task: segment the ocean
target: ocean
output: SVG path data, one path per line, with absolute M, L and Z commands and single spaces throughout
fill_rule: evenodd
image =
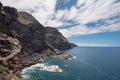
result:
M 49 65 L 57 65 L 64 71 L 62 72 L 57 72 L 43 71 L 36 68 L 30 68 L 29 66 L 29 69 L 24 69 L 23 74 L 23 76 L 30 78 L 30 80 L 120 80 L 120 48 L 118 47 L 78 47 L 68 50 L 62 52 L 69 54 L 70 54 L 77 57 L 76 58 L 69 60 L 63 60 L 52 58 L 47 58 L 45 61 L 46 64 Z

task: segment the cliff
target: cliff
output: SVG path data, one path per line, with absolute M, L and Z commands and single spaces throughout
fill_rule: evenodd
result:
M 63 50 L 67 49 L 70 49 L 74 47 L 75 47 L 77 46 L 72 43 L 68 42 L 68 40 L 59 32 L 57 28 L 49 27 L 45 27 L 46 34 L 45 32 L 46 39 L 48 43 L 49 44 L 53 46 L 53 48 L 58 49 L 65 49 Z
M 46 56 L 50 56 L 54 54 L 55 53 L 54 49 L 69 49 L 75 46 L 72 45 L 74 44 L 69 43 L 67 40 L 57 29 L 49 27 L 45 27 L 38 22 L 33 16 L 25 12 L 17 12 L 17 9 L 7 6 L 3 6 L 0 2 L 0 80 L 13 80 L 12 77 L 15 80 L 19 80 L 17 77 L 21 78 L 20 73 L 20 72 L 22 69 L 23 68 L 39 62 L 43 62 L 43 60 Z M 6 74 L 7 76 L 7 77 L 5 76 Z M 4 71 L 2 71 L 3 69 Z M 5 73 L 3 72 L 5 71 Z

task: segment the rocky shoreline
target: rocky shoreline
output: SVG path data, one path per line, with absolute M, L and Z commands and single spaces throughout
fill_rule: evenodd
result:
M 64 60 L 68 60 L 72 58 L 73 58 L 73 56 L 69 54 L 66 54 L 62 53 L 60 54 L 56 54 L 52 56 L 53 58 L 64 59 Z
M 76 46 L 75 44 L 68 42 L 68 40 L 55 28 L 49 27 L 45 27 L 38 22 L 34 17 L 26 12 L 17 12 L 17 9 L 13 8 L 15 7 L 3 6 L 1 2 L 0 3 L 0 80 L 22 80 L 21 77 L 21 70 L 24 68 L 37 63 L 43 62 L 44 58 L 49 56 L 53 56 L 57 58 L 66 59 L 72 56 L 64 54 L 56 54 L 54 49 L 61 49 L 65 50 L 66 49 L 70 49 Z

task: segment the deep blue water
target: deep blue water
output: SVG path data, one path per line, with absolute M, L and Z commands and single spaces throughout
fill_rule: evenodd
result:
M 63 52 L 68 53 L 72 55 L 77 57 L 76 59 L 66 60 L 62 60 L 50 58 L 46 59 L 46 61 L 45 62 L 51 65 L 59 65 L 64 71 L 65 72 L 59 73 L 43 71 L 40 71 L 36 69 L 32 69 L 27 71 L 25 74 L 25 75 L 29 76 L 31 80 L 120 80 L 120 48 L 110 47 L 79 47 L 69 50 Z

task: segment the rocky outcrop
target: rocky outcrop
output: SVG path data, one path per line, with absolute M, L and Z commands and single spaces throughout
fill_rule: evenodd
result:
M 46 33 L 46 37 L 47 43 L 51 45 L 53 48 L 58 49 L 65 49 L 63 50 L 67 49 L 70 49 L 74 47 L 76 47 L 76 45 L 72 43 L 68 42 L 68 41 L 58 30 L 58 29 L 50 27 L 46 27 L 45 29 Z
M 10 77 L 14 75 L 11 73 L 15 73 L 17 76 L 17 72 L 19 72 L 18 68 L 19 69 L 22 68 L 19 56 L 21 49 L 22 48 L 18 40 L 7 35 L 2 33 L 0 33 L 0 66 L 1 66 L 2 66 L 3 69 L 1 69 L 2 68 L 0 67 L 0 72 L 1 70 L 0 74 L 1 72 L 0 80 L 11 80 L 12 77 Z M 14 76 L 15 78 L 15 75 Z
M 21 69 L 23 68 L 43 61 L 46 56 L 49 56 L 54 55 L 55 51 L 54 49 L 69 49 L 73 47 L 73 44 L 69 43 L 65 37 L 56 29 L 54 28 L 46 27 L 46 28 L 39 23 L 33 16 L 25 12 L 17 12 L 17 10 L 15 8 L 7 6 L 3 6 L 0 2 L 0 65 L 1 65 L 11 71 L 14 75 L 19 77 Z M 12 79 L 3 79 L 0 76 L 0 80 L 14 80 Z M 9 71 L 8 74 L 10 73 Z M 18 80 L 17 78 L 16 80 Z M 0 75 L 1 76 L 1 73 Z
M 20 56 L 21 63 L 23 67 L 30 66 L 32 64 L 34 64 L 38 62 L 42 62 L 43 60 L 42 61 L 41 57 L 44 58 L 40 55 L 44 52 L 48 53 L 46 51 L 50 50 L 52 53 L 53 49 L 51 47 L 46 44 L 45 33 L 45 28 L 37 21 L 36 20 L 33 16 L 25 12 L 19 12 L 18 15 L 17 20 L 11 24 L 1 27 L 0 28 L 3 28 L 0 31 L 3 33 L 7 34 L 7 35 L 17 39 L 20 41 L 22 48 L 23 46 Z
M 69 54 L 65 54 L 61 53 L 63 54 L 56 54 L 53 56 L 51 57 L 61 59 L 68 60 L 74 57 Z
M 5 34 L 0 33 L 0 52 L 5 54 L 0 54 L 0 61 L 6 61 L 12 58 L 17 54 L 21 52 L 21 48 L 22 48 L 18 40 L 13 38 L 9 37 Z
M 11 24 L 15 21 L 17 20 L 17 15 L 18 17 L 17 13 L 17 9 L 16 9 L 12 7 L 4 6 L 0 3 L 0 26 L 3 26 Z
M 9 70 L 13 72 L 13 74 L 18 76 L 19 77 L 21 69 L 23 68 L 39 62 L 43 62 L 43 58 L 46 56 L 52 55 L 50 54 L 55 52 L 54 51 L 50 46 L 46 44 L 45 33 L 45 28 L 31 15 L 25 12 L 19 12 L 19 14 L 15 8 L 14 8 L 2 6 L 2 4 L 0 4 L 0 57 L 0 65 L 1 65 Z M 13 79 L 8 79 L 5 75 L 4 80 L 11 80 Z M 3 80 L 3 76 L 1 76 L 0 79 L 1 80 Z M 21 48 L 22 45 L 22 50 Z M 1 75 L 2 75 L 1 73 L 0 74 Z M 18 80 L 17 78 L 16 80 Z

